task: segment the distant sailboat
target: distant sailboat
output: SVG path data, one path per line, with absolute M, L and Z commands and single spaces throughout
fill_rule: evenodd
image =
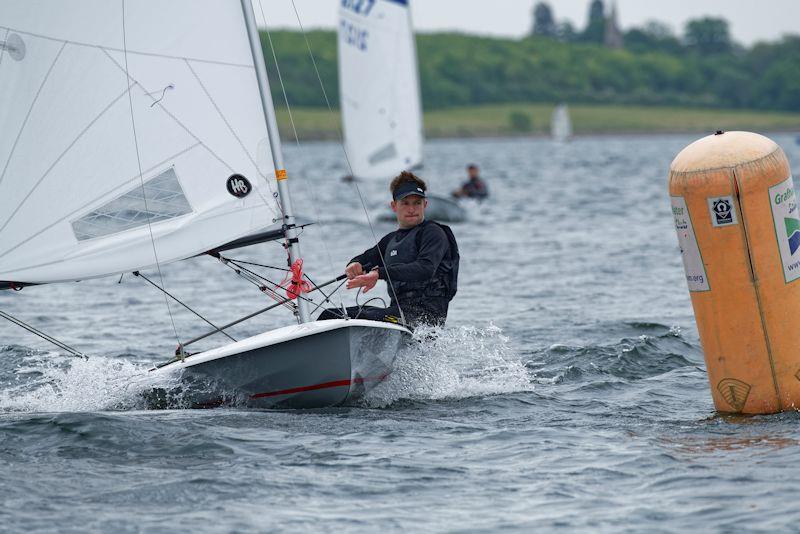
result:
M 569 140 L 573 136 L 572 125 L 568 105 L 563 103 L 556 106 L 551 117 L 551 136 L 554 141 L 563 143 Z
M 305 289 L 300 264 L 299 233 L 293 213 L 262 51 L 250 0 L 121 0 L 65 0 L 33 3 L 27 0 L 0 0 L 0 205 L 0 290 L 130 273 L 205 254 L 220 257 L 218 252 L 277 238 L 284 241 L 294 272 L 285 300 L 277 284 L 267 293 L 268 280 L 253 273 L 261 290 L 279 301 L 252 315 L 283 305 L 294 311 L 298 323 L 192 355 L 183 350 L 191 342 L 222 331 L 242 319 L 180 344 L 176 359 L 155 369 L 151 376 L 177 377 L 190 405 L 208 406 L 229 398 L 246 405 L 316 407 L 339 404 L 360 395 L 390 372 L 395 354 L 411 333 L 403 326 L 364 320 L 311 321 Z M 255 162 L 268 161 L 266 172 Z
M 352 172 L 356 179 L 375 180 L 386 180 L 405 170 L 412 170 L 422 166 L 424 138 L 421 103 L 415 42 L 408 0 L 341 0 L 339 10 L 338 53 L 340 101 L 345 147 Z M 427 217 L 446 222 L 462 221 L 466 216 L 466 211 L 451 199 L 429 194 Z

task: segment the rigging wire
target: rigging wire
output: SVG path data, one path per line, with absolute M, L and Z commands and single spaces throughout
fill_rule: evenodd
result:
M 286 300 L 278 294 L 277 290 L 280 286 L 274 282 L 236 263 L 236 260 L 232 260 L 219 256 L 218 259 L 224 265 L 232 269 L 235 273 L 258 287 L 260 291 L 277 301 Z M 283 304 L 287 309 L 294 310 L 294 304 L 290 302 L 284 302 Z M 273 285 L 277 289 L 273 289 L 262 282 Z
M 224 264 L 241 276 L 245 277 L 245 273 L 275 287 L 275 291 L 271 288 L 258 284 L 260 289 L 264 292 L 270 291 L 269 295 L 276 300 L 278 300 L 287 307 L 294 306 L 290 301 L 294 299 L 286 299 L 276 292 L 284 287 L 255 272 L 239 265 L 239 263 L 252 263 L 226 258 L 219 256 L 218 259 Z M 297 298 L 302 299 L 310 304 L 316 304 L 314 311 L 316 311 L 323 303 L 328 302 L 335 305 L 330 299 L 341 287 L 347 280 L 341 277 L 346 275 L 341 275 L 331 281 L 321 284 L 317 284 L 309 277 L 304 275 L 313 286 L 308 292 L 319 291 L 324 297 L 323 301 L 319 304 L 315 303 L 313 299 L 305 297 L 300 293 Z M 341 279 L 343 281 L 330 294 L 326 294 L 321 288 Z M 341 314 L 337 308 L 331 312 Z M 280 270 L 284 269 L 275 268 Z
M 259 7 L 264 23 L 264 29 L 267 35 L 276 71 L 283 96 L 296 145 L 301 152 L 302 150 L 287 93 L 285 87 L 274 47 L 268 27 L 267 21 L 263 7 L 262 0 L 259 0 Z M 330 271 L 335 271 L 332 255 L 328 246 L 328 234 L 326 230 L 326 226 L 322 221 L 319 209 L 320 202 L 313 188 L 312 189 L 306 180 L 300 180 L 307 194 L 311 199 L 316 218 L 316 222 L 319 226 L 322 234 L 322 243 L 328 260 Z M 341 295 L 339 295 L 339 305 L 342 306 Z
M 254 272 L 242 267 L 242 265 L 249 265 L 286 272 L 291 272 L 290 269 L 261 264 L 238 259 L 226 258 L 220 256 L 219 259 L 222 263 L 230 267 L 238 274 L 258 287 L 262 292 L 273 291 L 259 282 L 262 280 L 274 284 L 272 281 Z M 323 301 L 316 305 L 310 314 L 314 313 L 326 302 L 336 306 L 336 303 L 330 300 L 333 295 L 337 292 L 346 281 L 342 281 L 329 295 L 319 288 L 323 287 L 318 284 L 308 275 L 304 272 L 304 277 L 310 282 L 314 290 L 319 291 L 324 297 Z M 282 301 L 284 299 L 278 295 Z
M 334 114 L 333 110 L 313 53 L 311 45 L 306 32 L 302 24 L 300 16 L 294 0 L 290 0 L 303 36 L 325 101 L 330 115 Z M 382 264 L 385 267 L 384 257 L 378 245 L 379 241 L 376 234 L 361 191 L 357 183 L 354 179 L 352 183 L 355 188 L 362 206 Z M 344 143 L 341 125 L 336 128 L 338 140 L 344 154 L 346 164 L 350 175 L 353 175 L 352 165 Z M 389 289 L 394 296 L 398 306 L 403 323 L 406 323 L 404 313 L 401 306 L 387 269 L 385 269 Z
M 223 330 L 237 324 L 291 301 L 292 299 L 286 298 L 267 307 L 247 315 L 220 327 Z M 321 288 L 325 287 L 341 280 L 343 282 L 337 287 L 340 287 L 346 280 L 346 275 L 339 275 L 338 277 L 323 283 L 313 288 L 311 291 L 318 291 L 322 292 Z M 187 341 L 181 348 L 185 347 L 218 332 L 212 331 Z M 167 364 L 161 364 L 156 367 L 160 367 Z
M 290 269 L 286 268 L 267 265 L 238 259 L 233 259 L 229 258 L 228 261 L 234 261 L 239 264 L 250 265 L 270 269 L 277 270 L 285 272 L 290 272 Z
M 82 353 L 36 328 L 9 314 L 0 310 L 0 317 L 1 317 L 45 340 L 66 351 L 72 355 L 78 357 L 88 360 L 88 356 Z
M 236 339 L 229 335 L 203 316 L 163 288 L 159 286 L 138 271 L 133 271 L 134 276 L 140 277 L 153 286 L 158 289 L 199 318 L 226 336 L 232 341 L 236 342 Z
M 141 161 L 132 100 L 131 88 L 129 86 L 127 91 L 133 135 L 142 193 L 150 238 L 157 269 L 162 287 L 166 288 L 156 248 L 151 222 L 151 218 L 147 202 L 147 197 L 144 182 Z M 126 84 L 130 78 L 129 72 L 127 46 L 125 15 L 125 4 L 126 0 L 122 0 L 122 23 L 123 51 L 125 63 Z M 182 345 L 180 339 L 167 295 L 165 290 L 164 299 L 170 319 L 174 334 L 178 345 Z

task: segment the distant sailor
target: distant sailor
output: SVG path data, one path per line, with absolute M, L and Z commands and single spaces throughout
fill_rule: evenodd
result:
M 374 287 L 378 280 L 385 280 L 389 286 L 390 306 L 386 308 L 367 306 L 350 307 L 346 309 L 348 317 L 383 321 L 400 322 L 401 308 L 409 327 L 421 324 L 443 325 L 446 319 L 449 303 L 456 293 L 459 262 L 458 246 L 450 227 L 431 221 L 425 220 L 426 196 L 427 187 L 424 181 L 410 172 L 403 172 L 391 181 L 392 200 L 391 207 L 396 216 L 399 228 L 383 237 L 378 244 L 352 259 L 345 269 L 348 278 L 347 289 L 362 288 L 365 294 Z M 320 320 L 342 317 L 342 310 L 328 309 L 319 316 Z
M 467 166 L 468 177 L 468 181 L 463 184 L 460 189 L 453 192 L 453 196 L 457 198 L 473 198 L 481 200 L 487 198 L 489 194 L 487 184 L 479 177 L 479 169 L 477 165 L 471 164 Z

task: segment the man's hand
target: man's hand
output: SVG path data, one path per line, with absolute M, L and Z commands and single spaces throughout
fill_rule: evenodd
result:
M 363 288 L 363 292 L 366 293 L 375 286 L 379 278 L 379 274 L 377 270 L 370 271 L 371 272 L 357 276 L 349 280 L 346 285 L 347 289 L 351 289 L 360 287 Z
M 352 279 L 363 274 L 363 268 L 361 264 L 357 262 L 354 262 L 347 265 L 345 269 L 345 273 L 348 279 L 352 280 Z

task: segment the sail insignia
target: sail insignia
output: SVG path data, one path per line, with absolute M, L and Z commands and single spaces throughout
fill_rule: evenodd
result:
M 173 167 L 168 170 L 127 192 L 72 222 L 72 226 L 76 237 L 80 241 L 106 236 L 142 226 L 178 217 L 192 212 Z
M 246 197 L 251 191 L 252 187 L 249 181 L 243 176 L 239 174 L 233 174 L 227 179 L 226 186 L 228 192 L 235 197 L 240 198 Z

